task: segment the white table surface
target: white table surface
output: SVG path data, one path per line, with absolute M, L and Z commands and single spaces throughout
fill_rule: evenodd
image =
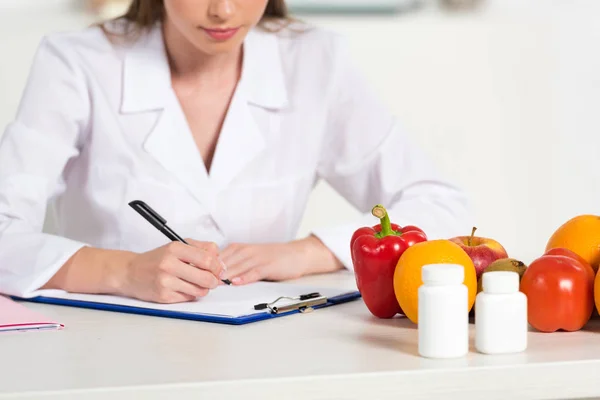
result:
M 492 356 L 478 354 L 472 349 L 467 357 L 451 360 L 430 360 L 417 355 L 417 328 L 406 319 L 380 320 L 371 317 L 361 299 L 348 304 L 243 326 L 232 326 L 27 303 L 26 305 L 64 323 L 67 327 L 61 331 L 0 334 L 0 399 L 139 399 L 184 399 L 233 398 L 256 399 L 369 399 L 429 398 L 460 399 L 576 398 L 600 396 L 600 323 L 593 321 L 583 332 L 546 334 L 530 332 L 528 351 L 516 355 Z M 310 284 L 354 287 L 353 278 L 348 273 L 302 279 Z

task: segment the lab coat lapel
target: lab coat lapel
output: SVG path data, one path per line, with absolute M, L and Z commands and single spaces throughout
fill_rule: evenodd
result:
M 219 138 L 210 174 L 210 180 L 221 189 L 230 183 L 244 168 L 247 164 L 260 154 L 265 147 L 265 139 L 252 114 L 244 89 L 240 86 L 234 95 Z
M 185 117 L 178 107 L 172 106 L 164 109 L 159 117 L 157 124 L 145 141 L 144 148 L 159 163 L 167 170 L 200 202 L 210 206 L 210 189 L 206 169 L 199 152 L 187 125 Z
M 171 77 L 168 60 L 164 46 L 160 24 L 132 46 L 125 55 L 124 69 L 123 98 L 121 108 L 122 113 L 130 114 L 152 112 L 157 113 L 157 122 L 149 133 L 142 145 L 144 149 L 195 197 L 201 203 L 210 203 L 207 188 L 209 184 L 206 169 L 188 126 L 185 116 L 171 87 Z
M 277 38 L 273 33 L 269 33 L 258 30 L 252 30 L 248 35 L 244 43 L 244 57 L 242 75 L 230 105 L 229 110 L 222 129 L 211 168 L 210 179 L 216 187 L 222 188 L 227 185 L 248 166 L 251 161 L 257 158 L 266 147 L 265 134 L 264 130 L 269 128 L 263 123 L 270 118 L 261 118 L 260 122 L 256 117 L 259 113 L 279 111 L 288 105 L 287 93 Z

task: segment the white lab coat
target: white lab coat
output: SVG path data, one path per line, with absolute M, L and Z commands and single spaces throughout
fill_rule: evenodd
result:
M 409 142 L 389 111 L 380 103 L 358 71 L 338 36 L 322 29 L 308 29 L 305 33 L 251 31 L 246 40 L 243 71 L 222 130 L 209 175 L 205 167 L 170 83 L 170 72 L 159 26 L 133 44 L 111 43 L 97 27 L 78 32 L 49 35 L 39 46 L 16 118 L 7 128 L 0 144 L 0 292 L 20 296 L 33 296 L 82 245 L 142 252 L 163 245 L 169 241 L 127 205 L 131 200 L 143 200 L 166 218 L 170 226 L 183 237 L 216 242 L 222 247 L 231 242 L 283 242 L 295 239 L 311 191 L 318 180 L 323 178 L 365 216 L 342 226 L 329 226 L 313 231 L 348 268 L 352 268 L 349 241 L 355 228 L 376 223 L 369 210 L 378 202 L 387 206 L 394 223 L 420 225 L 432 239 L 466 232 L 472 224 L 464 194 L 438 175 L 424 154 Z M 50 209 L 55 231 L 43 232 Z

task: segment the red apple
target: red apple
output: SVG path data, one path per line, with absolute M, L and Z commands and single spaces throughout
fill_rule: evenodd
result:
M 474 227 L 470 236 L 461 236 L 449 239 L 451 241 L 458 244 L 469 256 L 473 262 L 476 270 L 476 275 L 478 279 L 483 273 L 484 269 L 488 267 L 493 262 L 499 259 L 507 258 L 508 255 L 505 249 L 500 243 L 493 239 L 475 236 L 475 232 L 477 228 Z

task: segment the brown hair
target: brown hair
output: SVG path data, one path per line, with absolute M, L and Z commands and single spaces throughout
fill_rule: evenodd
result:
M 138 29 L 146 29 L 152 27 L 155 23 L 163 20 L 164 16 L 164 4 L 163 0 L 133 0 L 129 8 L 122 18 L 135 24 Z M 262 26 L 268 21 L 291 22 L 285 0 L 269 0 L 261 21 Z

